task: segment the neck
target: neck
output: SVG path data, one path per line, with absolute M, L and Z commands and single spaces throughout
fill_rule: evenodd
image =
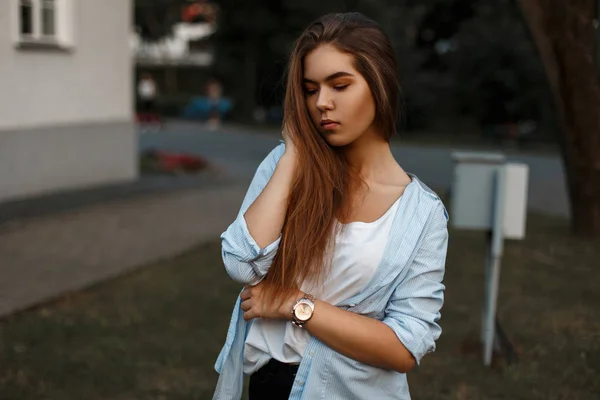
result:
M 388 142 L 378 133 L 371 129 L 366 132 L 358 139 L 343 149 L 349 162 L 360 174 L 362 179 L 366 181 L 375 180 L 379 180 L 386 177 L 384 176 L 391 166 L 396 166 L 397 164 L 393 156 Z

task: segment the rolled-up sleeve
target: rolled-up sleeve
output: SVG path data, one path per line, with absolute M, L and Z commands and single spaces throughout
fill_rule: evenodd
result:
M 444 293 L 445 287 L 442 282 L 444 276 L 446 256 L 448 243 L 447 214 L 443 205 L 440 201 L 432 216 L 416 254 L 404 278 L 395 289 L 386 307 L 384 322 L 393 329 L 399 339 L 419 364 L 422 357 L 426 354 L 435 350 L 435 342 L 441 334 L 441 328 L 438 324 L 441 315 L 440 311 L 444 301 Z
M 280 144 L 261 162 L 253 178 L 236 219 L 221 236 L 222 246 L 222 256 L 226 271 L 233 280 L 245 284 L 252 284 L 257 282 L 265 276 L 277 252 L 281 236 L 273 242 L 263 248 L 259 246 L 249 232 L 244 215 L 247 210 L 261 193 L 272 176 L 278 162 L 284 151 L 284 144 Z

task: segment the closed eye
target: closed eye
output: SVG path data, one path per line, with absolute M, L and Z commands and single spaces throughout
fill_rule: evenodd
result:
M 343 85 L 339 85 L 333 86 L 333 89 L 336 91 L 340 92 L 345 90 L 349 85 L 350 84 L 345 84 Z M 304 90 L 307 95 L 312 95 L 317 93 L 318 91 L 318 89 L 309 88 L 305 88 Z

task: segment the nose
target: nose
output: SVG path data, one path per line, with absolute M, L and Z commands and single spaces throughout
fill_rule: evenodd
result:
M 319 90 L 316 105 L 317 109 L 318 109 L 322 112 L 333 109 L 334 105 L 333 103 L 333 99 L 331 94 L 330 91 L 325 88 L 323 88 Z

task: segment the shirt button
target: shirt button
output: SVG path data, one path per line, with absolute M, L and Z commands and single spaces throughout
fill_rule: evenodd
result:
M 310 356 L 314 356 L 314 351 L 310 351 Z
M 303 385 L 305 383 L 303 381 L 299 380 L 298 383 L 299 385 Z

